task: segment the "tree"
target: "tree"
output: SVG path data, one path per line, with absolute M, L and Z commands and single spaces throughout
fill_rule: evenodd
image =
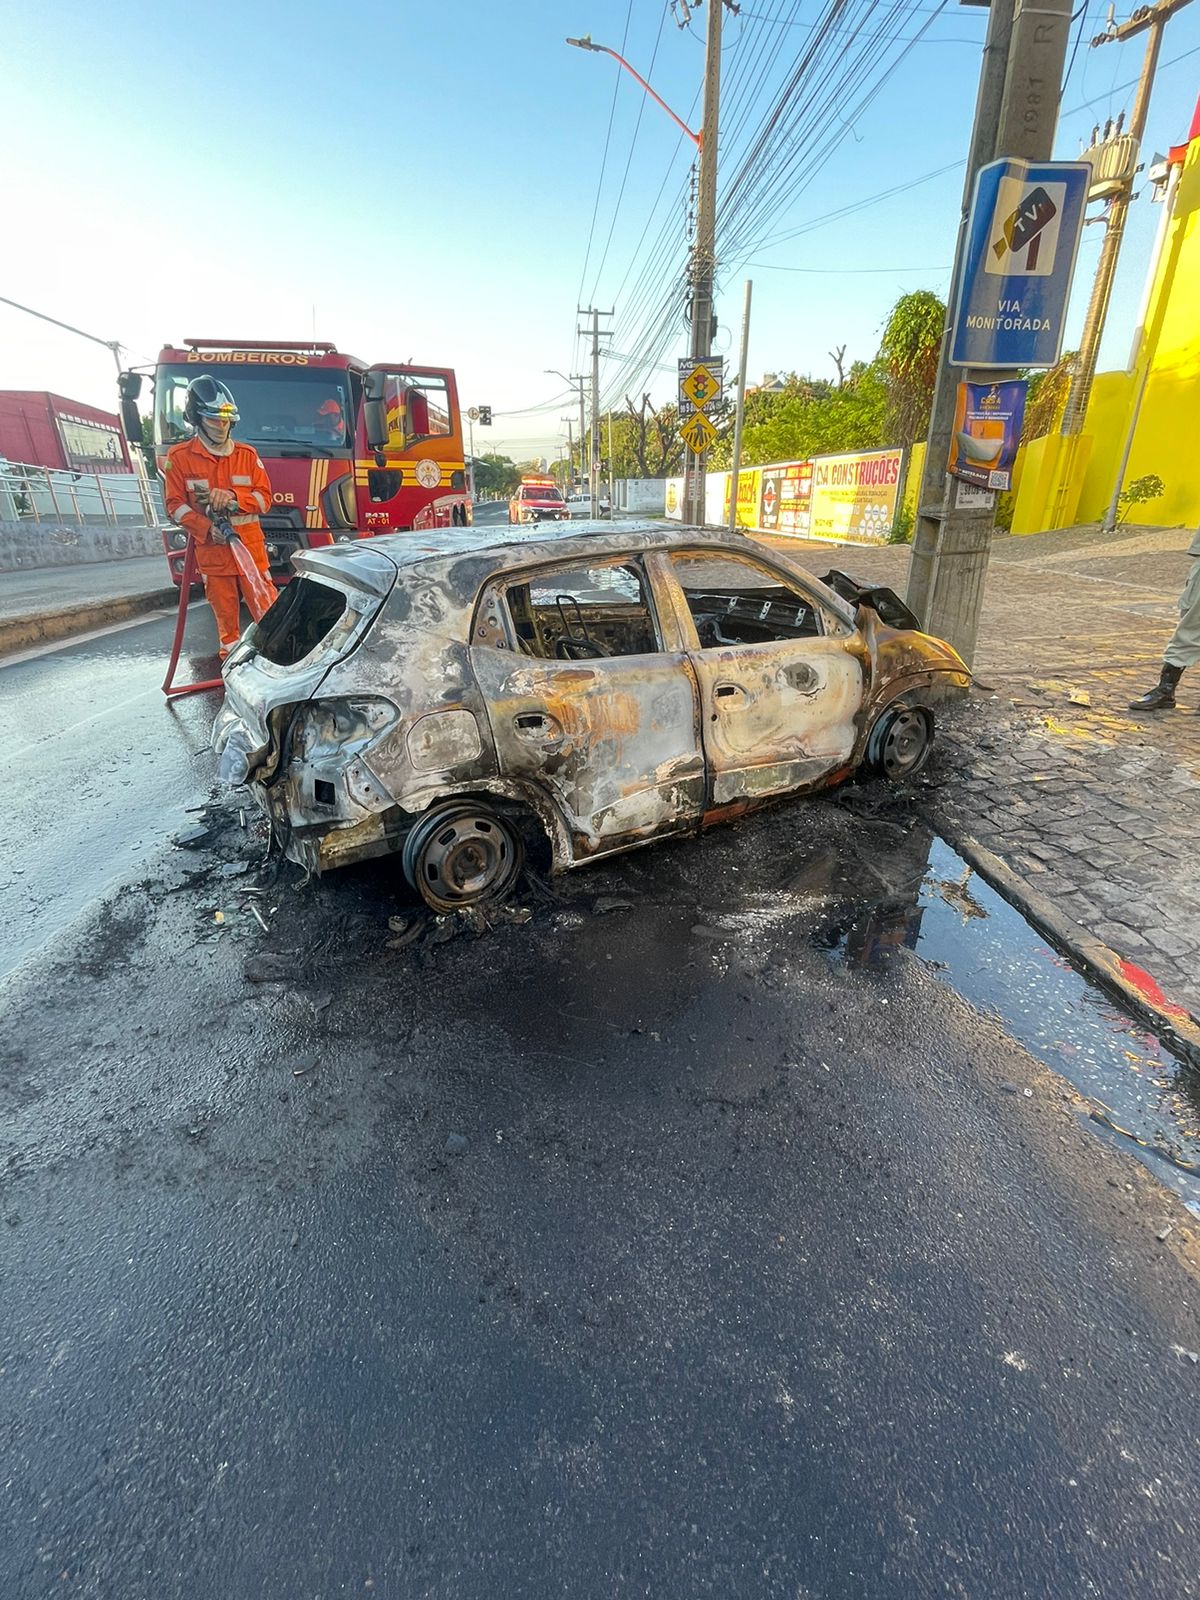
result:
M 519 483 L 520 471 L 510 458 L 494 453 L 488 453 L 476 459 L 474 469 L 474 486 L 477 494 L 511 495 Z
M 879 355 L 885 377 L 887 403 L 883 426 L 889 443 L 909 447 L 927 433 L 947 314 L 945 303 L 933 292 L 919 289 L 901 296 L 892 308 L 882 334 Z
M 621 447 L 617 448 L 617 434 L 614 430 L 614 469 L 617 476 L 651 478 L 675 475 L 682 470 L 683 446 L 678 434 L 678 414 L 675 404 L 654 409 L 649 394 L 643 394 L 640 406 L 635 406 L 631 398 L 626 397 L 627 411 L 619 419 Z
M 781 390 L 759 390 L 747 394 L 742 446 L 742 465 L 747 467 L 764 463 L 806 459 L 814 455 L 875 448 L 882 444 L 886 393 L 885 382 L 877 363 L 853 362 L 840 389 L 825 381 L 788 375 Z M 716 440 L 710 453 L 710 464 L 715 470 L 731 466 L 732 436 L 731 426 Z
M 145 459 L 148 476 L 152 481 L 159 476 L 154 446 L 153 425 L 153 419 L 148 416 L 141 416 L 141 449 Z
M 1077 362 L 1078 352 L 1066 352 L 1053 367 L 1028 374 L 1028 383 L 1022 437 L 1023 444 L 1057 431 L 1060 426 Z

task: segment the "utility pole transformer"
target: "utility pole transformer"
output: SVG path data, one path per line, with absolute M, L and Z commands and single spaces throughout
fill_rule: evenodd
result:
M 1078 359 L 1065 406 L 1060 432 L 1065 437 L 1077 436 L 1083 429 L 1128 212 L 1132 201 L 1138 149 L 1144 133 L 1151 92 L 1166 21 L 1189 0 L 1162 0 L 1154 6 L 1140 9 L 1131 20 L 1091 41 L 1092 48 L 1111 42 L 1122 42 L 1148 29 L 1150 32 L 1127 133 L 1135 145 L 1131 168 L 1120 189 L 1111 198 L 1104 235 L 1082 334 Z
M 708 0 L 708 9 L 695 238 L 690 267 L 690 358 L 702 361 L 711 355 L 715 328 L 714 305 L 716 197 L 722 23 L 725 0 Z M 689 465 L 685 462 L 685 520 L 699 526 L 704 523 L 706 452 L 692 457 Z
M 927 630 L 949 640 L 969 664 L 973 662 L 994 526 L 994 508 L 972 509 L 959 505 L 958 481 L 946 471 L 959 381 L 982 379 L 994 383 L 1019 374 L 993 370 L 980 374 L 948 364 L 950 326 L 948 321 L 937 375 L 909 569 L 907 601 Z M 1006 156 L 1039 163 L 1051 159 L 1071 17 L 1071 0 L 992 0 L 969 156 L 952 283 L 960 282 L 967 219 L 979 168 Z

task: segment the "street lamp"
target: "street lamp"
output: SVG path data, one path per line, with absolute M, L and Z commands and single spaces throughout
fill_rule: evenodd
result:
M 589 36 L 565 39 L 569 45 L 591 52 L 608 54 L 627 71 L 691 141 L 698 152 L 698 173 L 695 227 L 690 269 L 690 359 L 703 360 L 710 356 L 714 331 L 716 187 L 721 50 L 721 23 L 725 5 L 737 12 L 735 0 L 709 0 L 701 132 L 693 132 L 619 52 L 594 42 Z M 689 521 L 703 523 L 706 452 L 700 451 L 685 468 L 685 499 Z
M 596 53 L 607 53 L 629 72 L 650 96 L 672 119 L 694 144 L 698 150 L 702 148 L 702 133 L 693 132 L 654 90 L 651 86 L 630 64 L 624 57 L 610 47 L 594 43 L 589 35 L 582 38 L 566 38 L 565 42 L 572 46 Z

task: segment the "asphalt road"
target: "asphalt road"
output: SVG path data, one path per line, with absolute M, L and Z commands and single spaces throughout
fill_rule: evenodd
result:
M 903 802 L 868 788 L 783 809 L 566 878 L 552 893 L 531 886 L 512 918 L 480 936 L 425 920 L 391 871 L 359 868 L 302 887 L 292 869 L 260 879 L 261 834 L 234 800 L 210 814 L 211 836 L 195 851 L 164 841 L 206 797 L 208 706 L 156 698 L 165 624 L 150 623 L 0 670 L 5 735 L 27 740 L 14 768 L 3 847 L 22 871 L 0 905 L 10 961 L 25 958 L 0 987 L 0 1595 L 101 1597 L 752 1595 L 810 1599 L 1198 1594 L 1196 1224 L 1179 1199 L 1082 1116 L 1077 1094 L 1017 1039 L 1051 1050 L 1098 1049 L 1059 966 L 1017 967 L 987 935 L 1001 912 L 976 885 L 954 880 L 943 850 Z M 1135 1036 L 1098 1011 L 1120 1058 Z M 1025 1031 L 1032 1016 L 1054 1016 L 1046 1048 Z

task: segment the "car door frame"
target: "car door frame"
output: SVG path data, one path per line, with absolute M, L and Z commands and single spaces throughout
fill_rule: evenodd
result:
M 670 605 L 691 662 L 699 696 L 707 773 L 706 823 L 769 798 L 832 782 L 852 771 L 861 732 L 861 712 L 869 681 L 869 652 L 857 629 L 800 576 L 763 553 L 699 542 L 652 552 L 645 563 L 662 611 Z M 801 596 L 819 618 L 823 632 L 800 639 L 702 648 L 696 626 L 671 558 L 678 556 L 743 561 Z M 824 702 L 825 718 L 810 715 Z M 734 692 L 719 696 L 720 687 Z
M 484 698 L 501 774 L 519 785 L 533 785 L 550 799 L 567 825 L 574 863 L 646 844 L 661 837 L 694 831 L 702 822 L 709 790 L 697 679 L 673 606 L 661 607 L 641 548 L 592 556 L 570 551 L 495 575 L 480 593 L 473 616 L 470 649 L 474 676 Z M 659 648 L 651 653 L 566 660 L 530 656 L 521 650 L 506 597 L 508 590 L 557 570 L 630 565 L 639 569 Z M 679 723 L 674 734 L 662 723 L 673 718 Z M 604 747 L 620 756 L 615 767 Z

